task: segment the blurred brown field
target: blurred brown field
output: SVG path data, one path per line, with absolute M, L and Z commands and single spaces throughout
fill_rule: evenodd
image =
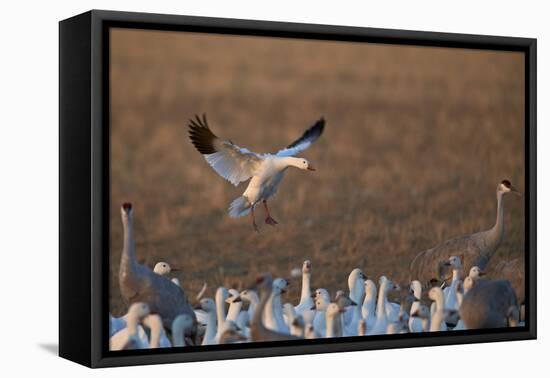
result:
M 217 286 L 246 287 L 259 272 L 270 271 L 275 276 L 288 277 L 290 270 L 309 258 L 313 264 L 312 286 L 331 290 L 347 289 L 347 275 L 357 266 L 376 279 L 383 274 L 398 281 L 408 279 L 408 263 L 415 254 L 446 239 L 492 227 L 496 216 L 495 185 L 505 177 L 524 191 L 524 61 L 521 53 L 458 49 L 248 37 L 116 29 L 111 36 L 111 311 L 116 315 L 126 312 L 119 293 L 117 276 L 122 243 L 119 205 L 128 200 L 134 204 L 137 252 L 139 260 L 151 267 L 161 259 L 183 270 L 179 276 L 187 293 L 194 296 L 206 280 L 210 297 Z M 279 226 L 261 225 L 261 235 L 253 232 L 249 218 L 233 219 L 226 214 L 229 203 L 244 191 L 245 183 L 236 188 L 216 174 L 187 140 L 187 119 L 205 111 L 214 132 L 256 152 L 274 152 L 290 143 L 322 115 L 327 121 L 324 135 L 304 155 L 319 169 L 315 173 L 293 170 L 287 173 L 277 196 L 270 201 L 270 209 Z M 506 197 L 505 239 L 491 264 L 524 256 L 524 200 Z M 300 285 L 298 281 L 290 290 L 285 300 L 298 302 Z M 263 221 L 263 208 L 257 212 L 258 221 Z

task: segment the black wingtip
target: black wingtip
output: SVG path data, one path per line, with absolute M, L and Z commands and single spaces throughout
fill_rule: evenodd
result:
M 318 121 L 305 131 L 301 137 L 297 140 L 285 148 L 292 148 L 294 147 L 306 139 L 310 139 L 313 141 L 319 138 L 322 134 L 324 130 L 325 124 L 326 122 L 324 117 L 321 117 Z
M 190 140 L 196 149 L 202 154 L 211 154 L 217 152 L 214 146 L 214 141 L 217 137 L 213 134 L 211 130 L 209 129 L 206 117 L 206 113 L 203 113 L 202 118 L 196 113 L 194 120 L 193 118 L 189 120 L 189 136 Z

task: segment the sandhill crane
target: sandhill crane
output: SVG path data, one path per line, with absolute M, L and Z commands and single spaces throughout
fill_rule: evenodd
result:
M 438 276 L 439 272 L 439 264 L 450 256 L 455 255 L 464 255 L 464 267 L 467 269 L 475 265 L 484 269 L 490 259 L 498 248 L 504 236 L 504 196 L 510 193 L 518 195 L 522 195 L 508 180 L 504 180 L 497 185 L 496 195 L 497 199 L 497 213 L 495 225 L 491 229 L 469 235 L 448 240 L 432 248 L 417 254 L 410 263 L 410 273 L 412 278 L 420 280 L 422 282 L 427 282 L 431 279 Z
M 257 282 L 260 292 L 260 302 L 255 311 L 251 326 L 251 341 L 270 341 L 295 340 L 300 338 L 294 336 L 273 331 L 265 327 L 262 320 L 266 305 L 271 295 L 273 288 L 273 281 L 270 274 L 265 274 L 257 278 Z
M 495 280 L 493 281 L 485 280 L 470 281 L 474 284 L 464 296 L 460 309 L 460 316 L 464 323 L 465 329 L 493 328 L 508 327 L 509 313 L 511 307 L 518 307 L 517 299 L 512 286 L 510 282 L 505 280 Z
M 124 301 L 128 304 L 139 302 L 144 302 L 149 306 L 151 313 L 158 313 L 161 317 L 166 328 L 170 329 L 173 321 L 179 314 L 187 314 L 195 320 L 195 314 L 192 308 L 188 302 L 184 291 L 165 277 L 155 273 L 147 267 L 138 263 L 136 258 L 135 243 L 133 232 L 133 212 L 131 203 L 124 203 L 121 208 L 121 215 L 124 233 L 123 246 L 121 257 L 119 273 L 119 280 L 120 290 Z
M 487 273 L 491 278 L 496 279 L 508 280 L 512 285 L 517 296 L 518 303 L 522 305 L 525 301 L 525 265 L 524 256 L 508 261 L 501 261 L 495 264 L 490 264 L 491 266 L 487 268 Z
M 229 140 L 221 140 L 210 129 L 205 115 L 201 118 L 197 115 L 195 119 L 189 121 L 189 136 L 192 143 L 199 153 L 201 153 L 210 166 L 222 177 L 236 186 L 241 182 L 250 180 L 245 192 L 231 203 L 228 214 L 232 217 L 241 217 L 250 214 L 253 228 L 258 231 L 254 215 L 256 205 L 263 202 L 266 212 L 265 223 L 273 226 L 279 223 L 271 217 L 266 201 L 275 194 L 287 168 L 294 167 L 303 170 L 315 170 L 308 160 L 294 156 L 305 150 L 320 137 L 324 130 L 325 122 L 322 118 L 304 132 L 302 136 L 285 148 L 274 154 L 259 154 L 238 146 Z

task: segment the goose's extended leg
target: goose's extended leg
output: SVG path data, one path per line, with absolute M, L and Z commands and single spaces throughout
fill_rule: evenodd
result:
M 254 206 L 251 207 L 251 213 L 250 211 L 252 221 L 252 225 L 255 231 L 259 233 L 260 233 L 256 223 L 255 221 L 254 210 Z
M 270 216 L 270 215 L 266 200 L 263 200 L 263 203 L 266 211 L 267 217 L 266 215 L 265 223 L 270 225 L 274 226 L 279 223 L 278 222 Z

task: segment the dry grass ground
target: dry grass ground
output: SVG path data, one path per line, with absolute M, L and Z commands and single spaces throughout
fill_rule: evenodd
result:
M 134 202 L 138 259 L 152 267 L 160 259 L 182 268 L 181 280 L 188 293 L 196 293 L 207 280 L 210 296 L 218 285 L 236 286 L 247 285 L 259 272 L 270 271 L 276 276 L 285 276 L 305 259 L 313 260 L 313 286 L 334 290 L 346 287 L 348 273 L 357 266 L 376 279 L 381 273 L 400 281 L 406 277 L 409 260 L 418 252 L 451 237 L 491 227 L 496 214 L 495 188 L 498 181 L 508 177 L 520 190 L 524 191 L 524 61 L 520 53 L 240 37 L 162 32 L 117 30 L 112 33 L 111 196 L 111 309 L 115 315 L 124 311 L 118 288 L 117 273 L 122 243 L 119 207 L 124 200 Z M 271 202 L 272 215 L 281 223 L 275 229 L 263 224 L 260 235 L 253 232 L 248 219 L 230 219 L 225 212 L 230 202 L 244 191 L 244 185 L 236 188 L 216 175 L 187 139 L 187 120 L 196 113 L 206 112 L 214 132 L 254 151 L 275 151 L 296 138 L 321 115 L 328 121 L 323 137 L 304 154 L 318 168 L 318 172 L 289 171 L 277 195 Z M 506 198 L 506 237 L 494 260 L 498 262 L 524 255 L 524 207 L 521 199 Z M 299 298 L 299 283 L 287 295 L 289 300 Z

